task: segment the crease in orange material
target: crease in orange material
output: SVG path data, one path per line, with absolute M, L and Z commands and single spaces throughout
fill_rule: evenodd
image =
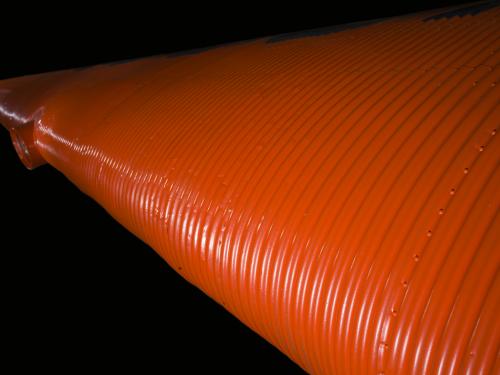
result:
M 84 192 L 101 204 L 114 218 L 156 250 L 171 266 L 309 372 L 319 374 L 498 373 L 500 335 L 499 222 L 500 146 L 497 131 L 500 120 L 500 10 L 496 1 L 372 22 L 262 39 L 195 52 L 4 80 L 0 82 L 0 121 L 10 132 L 18 154 L 28 169 L 47 163 L 61 171 Z

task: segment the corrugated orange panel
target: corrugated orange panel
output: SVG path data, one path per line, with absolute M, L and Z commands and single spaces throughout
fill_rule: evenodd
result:
M 481 3 L 460 8 L 256 40 L 197 52 L 0 81 L 0 120 L 10 131 L 19 154 L 29 168 L 48 162 L 101 204 L 113 217 L 156 250 L 177 271 L 312 374 L 498 373 L 500 368 L 499 189 L 500 146 L 497 131 L 500 121 L 500 9 L 493 3 Z

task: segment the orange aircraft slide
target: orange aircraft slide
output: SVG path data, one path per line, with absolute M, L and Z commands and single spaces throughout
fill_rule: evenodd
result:
M 454 8 L 260 39 L 197 51 L 4 80 L 0 82 L 0 121 L 9 131 L 19 157 L 29 169 L 48 162 L 105 208 L 114 218 L 157 251 L 175 269 L 311 374 L 500 374 L 500 243 L 499 239 L 500 141 L 497 133 L 500 122 L 500 9 L 497 2 L 482 2 Z

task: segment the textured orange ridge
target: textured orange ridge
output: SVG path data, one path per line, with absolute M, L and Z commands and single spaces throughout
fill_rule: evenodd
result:
M 496 133 L 500 118 L 500 7 L 478 4 L 465 9 L 419 14 L 301 35 L 255 40 L 201 51 L 0 81 L 0 121 L 11 131 L 13 142 L 24 163 L 31 168 L 46 162 L 58 169 L 128 229 L 152 246 L 171 266 L 309 372 L 319 374 L 500 373 L 499 186 L 500 140 Z

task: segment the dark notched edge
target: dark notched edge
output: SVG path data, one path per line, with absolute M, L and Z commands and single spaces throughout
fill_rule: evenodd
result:
M 274 43 L 303 38 L 326 35 L 344 31 L 362 28 L 396 18 L 414 16 L 420 12 L 393 17 L 388 17 L 377 19 L 330 26 L 276 35 L 267 39 L 267 43 Z M 473 16 L 500 5 L 500 0 L 489 0 L 491 1 L 482 2 L 459 7 L 455 7 L 452 9 L 448 8 L 444 11 L 434 15 L 424 18 L 423 21 L 439 20 L 444 18 L 448 19 L 456 16 L 461 17 L 469 15 Z M 427 13 L 430 11 L 424 11 Z
M 263 39 L 268 43 L 276 43 L 304 38 L 326 35 L 354 29 L 362 28 L 383 22 L 392 19 L 414 16 L 423 12 L 416 12 L 393 17 L 386 17 L 372 20 L 368 20 L 330 26 L 274 35 L 275 36 L 261 37 L 207 46 L 186 50 L 182 50 L 170 53 L 126 59 L 70 69 L 77 71 L 100 66 L 115 66 L 138 61 L 147 58 L 172 58 L 197 55 L 211 50 L 234 45 L 252 42 Z M 422 19 L 425 22 L 434 20 L 447 19 L 454 17 L 473 16 L 485 11 L 496 7 L 500 5 L 500 0 L 491 0 L 452 8 L 447 7 L 441 12 Z M 423 11 L 428 14 L 431 11 Z
M 486 2 L 478 3 L 471 5 L 464 6 L 450 10 L 448 11 L 433 15 L 423 19 L 424 22 L 430 21 L 434 20 L 447 19 L 454 17 L 474 16 L 480 13 L 498 6 L 500 5 L 500 0 L 492 0 Z

